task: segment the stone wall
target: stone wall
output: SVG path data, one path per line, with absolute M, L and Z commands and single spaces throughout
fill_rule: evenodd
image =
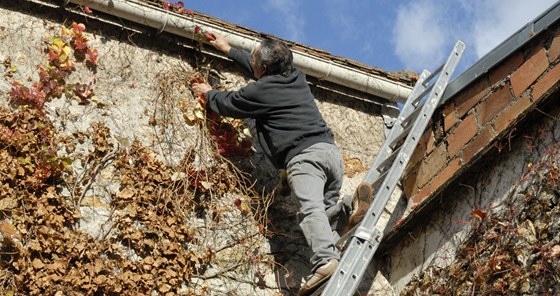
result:
M 59 155 L 74 158 L 71 169 L 73 182 L 95 170 L 92 180 L 84 190 L 78 208 L 81 217 L 78 230 L 97 240 L 110 239 L 112 234 L 112 221 L 124 213 L 111 208 L 115 197 L 127 195 L 130 191 L 124 192 L 120 178 L 122 173 L 110 157 L 95 165 L 87 156 L 95 152 L 95 135 L 100 132 L 99 124 L 108 128 L 107 140 L 114 153 L 133 151 L 133 142 L 139 142 L 165 164 L 178 165 L 189 151 L 205 148 L 200 128 L 185 124 L 179 105 L 179 100 L 196 101 L 188 89 L 189 75 L 195 72 L 205 74 L 212 83 L 224 89 L 234 90 L 252 80 L 226 59 L 190 40 L 184 40 L 118 19 L 96 13 L 90 18 L 60 8 L 21 0 L 0 3 L 0 60 L 4 62 L 3 76 L 0 80 L 0 104 L 15 111 L 19 107 L 9 101 L 13 81 L 29 86 L 40 78 L 36 67 L 48 63 L 46 48 L 51 37 L 59 34 L 62 27 L 70 27 L 73 22 L 85 24 L 89 46 L 99 51 L 99 62 L 95 69 L 87 68 L 84 63 L 78 63 L 75 70 L 66 79 L 65 84 L 82 83 L 90 86 L 96 96 L 85 103 L 67 94 L 46 102 L 43 109 L 54 125 L 58 134 L 67 137 L 70 142 L 60 146 Z M 234 204 L 239 195 L 230 194 L 214 199 L 231 228 L 218 223 L 210 217 L 191 217 L 190 223 L 200 229 L 201 245 L 192 247 L 225 250 L 215 256 L 216 263 L 206 273 L 190 284 L 216 295 L 225 295 L 225 290 L 236 291 L 237 295 L 275 295 L 279 291 L 286 294 L 297 290 L 303 277 L 309 273 L 308 258 L 309 251 L 295 222 L 295 201 L 286 196 L 276 195 L 269 214 L 278 236 L 250 235 L 257 230 L 257 222 L 241 214 Z M 360 100 L 339 91 L 333 93 L 321 82 L 312 85 L 312 92 L 323 115 L 335 134 L 336 141 L 347 161 L 347 171 L 342 194 L 351 194 L 355 185 L 362 180 L 384 138 L 384 123 L 379 99 Z M 255 153 L 247 160 L 234 160 L 264 196 L 270 194 L 279 181 L 278 175 L 254 143 Z M 233 258 L 242 259 L 245 265 L 249 262 L 246 256 L 259 254 L 264 259 L 238 274 L 234 280 L 212 275 L 226 274 Z M 60 188 L 60 194 L 69 200 L 74 197 L 76 186 Z M 227 247 L 233 238 L 252 237 L 240 246 Z M 266 275 L 261 278 L 256 277 L 255 269 L 260 269 Z M 129 253 L 131 261 L 143 259 Z M 246 244 L 251 244 L 251 253 L 246 252 Z M 252 128 L 252 121 L 246 121 L 247 127 Z

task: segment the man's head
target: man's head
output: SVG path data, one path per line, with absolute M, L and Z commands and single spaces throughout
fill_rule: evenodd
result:
M 264 76 L 280 74 L 287 76 L 293 72 L 293 56 L 291 50 L 282 42 L 271 39 L 265 39 L 253 50 L 252 57 L 252 61 L 251 65 L 255 76 L 258 80 Z

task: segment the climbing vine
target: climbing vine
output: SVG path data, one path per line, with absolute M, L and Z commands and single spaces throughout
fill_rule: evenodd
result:
M 98 51 L 91 47 L 83 24 L 73 23 L 69 28 L 62 27 L 59 34 L 45 39 L 45 64 L 37 66 L 38 79 L 29 86 L 19 81 L 12 81 L 9 99 L 17 108 L 0 110 L 0 257 L 0 292 L 4 294 L 41 295 L 69 294 L 104 295 L 208 295 L 211 289 L 203 282 L 209 280 L 231 279 L 243 273 L 256 277 L 245 281 L 252 285 L 263 285 L 265 269 L 274 263 L 261 249 L 259 237 L 267 233 L 266 210 L 271 198 L 255 193 L 245 174 L 224 156 L 249 155 L 251 138 L 242 122 L 206 113 L 204 100 L 186 97 L 180 100 L 170 95 L 162 88 L 160 104 L 181 102 L 182 123 L 198 128 L 202 133 L 198 143 L 187 151 L 178 164 L 172 165 L 159 160 L 152 151 L 137 141 L 129 147 L 121 147 L 112 140 L 110 129 L 101 123 L 93 124 L 89 130 L 68 135 L 58 135 L 43 106 L 56 97 L 87 104 L 95 99 L 95 77 L 86 83 L 69 83 L 69 78 L 81 62 L 94 74 L 98 63 Z M 107 217 L 96 237 L 80 230 L 85 208 L 107 210 Z M 114 171 L 118 188 L 105 198 L 90 194 L 102 171 Z M 6 59 L 4 63 L 8 79 L 17 73 L 17 65 Z M 91 144 L 90 150 L 84 154 L 75 153 L 75 145 Z M 217 239 L 215 232 L 230 230 L 227 237 Z M 166 122 L 156 118 L 154 124 L 165 126 Z M 200 74 L 187 73 L 192 77 Z
M 432 267 L 414 277 L 400 295 L 555 295 L 559 292 L 560 270 L 560 231 L 560 169 L 560 145 L 554 144 L 547 150 L 545 159 L 535 164 L 529 164 L 527 172 L 519 182 L 519 186 L 509 194 L 500 212 L 488 212 L 478 209 L 472 211 L 471 232 L 467 240 L 458 248 L 452 263 L 446 267 Z
M 59 35 L 49 38 L 45 41 L 47 45 L 48 64 L 45 66 L 38 65 L 39 79 L 30 86 L 26 86 L 20 81 L 16 81 L 12 82 L 12 88 L 10 92 L 10 98 L 12 102 L 20 104 L 26 104 L 41 110 L 46 100 L 59 97 L 63 94 L 70 98 L 76 98 L 82 103 L 87 103 L 94 95 L 92 86 L 93 81 L 87 84 L 83 83 L 66 84 L 66 79 L 70 74 L 76 70 L 76 61 L 85 61 L 88 66 L 93 69 L 97 66 L 98 60 L 98 53 L 97 49 L 93 49 L 88 46 L 88 39 L 84 32 L 86 26 L 73 22 L 71 28 L 62 27 Z M 12 66 L 10 62 L 6 66 Z

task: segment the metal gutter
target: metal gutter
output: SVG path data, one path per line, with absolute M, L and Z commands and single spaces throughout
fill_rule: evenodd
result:
M 173 34 L 195 40 L 194 30 L 197 25 L 208 31 L 216 32 L 222 34 L 232 46 L 251 51 L 260 41 L 259 37 L 247 35 L 200 19 L 187 17 L 165 10 L 146 5 L 140 2 L 123 0 L 65 0 L 65 3 L 73 3 L 78 5 L 87 6 L 94 10 L 102 12 Z M 405 102 L 412 88 L 405 84 L 397 82 L 346 66 L 338 64 L 332 61 L 318 58 L 304 52 L 293 50 L 295 66 L 308 75 L 385 99 L 394 102 Z
M 449 99 L 459 92 L 479 77 L 483 75 L 532 39 L 537 35 L 544 31 L 551 25 L 560 19 L 560 0 L 548 9 L 493 49 L 451 82 L 448 86 L 440 103 L 440 105 L 445 103 Z

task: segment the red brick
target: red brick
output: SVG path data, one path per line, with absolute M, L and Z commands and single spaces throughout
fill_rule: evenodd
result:
M 456 110 L 454 102 L 450 102 L 446 104 L 445 104 L 442 109 L 442 113 L 444 121 L 444 129 L 446 132 L 450 130 L 459 120 Z
M 535 85 L 532 91 L 532 96 L 534 101 L 538 101 L 542 99 L 544 95 L 558 83 L 560 79 L 560 64 L 557 64 L 556 66 L 546 73 L 539 80 Z
M 428 156 L 420 165 L 418 171 L 417 184 L 420 188 L 424 186 L 432 177 L 436 175 L 447 162 L 447 154 L 445 145 L 442 142 L 439 146 L 434 149 L 433 153 Z
M 527 92 L 518 99 L 502 113 L 495 119 L 494 124 L 497 134 L 501 134 L 511 123 L 516 121 L 516 119 L 530 107 L 532 106 L 530 95 Z
M 463 153 L 463 162 L 467 163 L 482 150 L 488 146 L 495 137 L 494 132 L 491 125 L 487 125 L 483 130 L 478 133 L 468 145 L 464 148 Z
M 480 121 L 480 125 L 484 125 L 489 122 L 500 112 L 508 105 L 514 100 L 510 92 L 509 84 L 505 84 L 496 89 L 491 95 L 476 108 L 476 112 L 478 115 Z
M 556 34 L 548 50 L 549 62 L 552 63 L 558 59 L 560 58 L 560 34 Z
M 511 56 L 506 60 L 502 62 L 495 68 L 490 71 L 489 74 L 490 85 L 494 86 L 496 84 L 502 81 L 506 78 L 516 69 L 522 64 L 524 60 L 522 52 L 517 52 Z
M 416 194 L 411 197 L 413 206 L 415 207 L 425 201 L 432 193 L 433 192 L 430 185 L 423 187 L 417 194 Z
M 470 114 L 449 134 L 447 138 L 449 156 L 453 157 L 463 148 L 465 144 L 469 142 L 472 137 L 477 133 L 478 128 L 476 119 L 474 115 Z
M 424 159 L 427 154 L 427 143 L 429 139 L 430 135 L 430 131 L 426 131 L 420 138 L 418 143 L 412 155 L 406 168 L 404 173 L 405 175 L 407 174 L 414 169 L 419 166 L 420 162 Z
M 415 169 L 410 172 L 404 177 L 402 182 L 403 192 L 405 196 L 410 197 L 416 194 L 419 190 L 417 184 L 417 179 L 418 171 L 419 170 Z
M 460 119 L 478 103 L 482 98 L 488 94 L 490 90 L 490 86 L 488 81 L 487 76 L 483 76 L 478 80 L 459 93 L 457 97 L 453 100 L 456 106 L 457 117 Z
M 545 48 L 542 48 L 538 50 L 523 63 L 511 76 L 510 80 L 514 91 L 514 95 L 517 96 L 527 89 L 548 67 L 549 64 Z
M 437 191 L 440 187 L 444 185 L 461 169 L 462 165 L 461 160 L 457 158 L 448 163 L 446 167 L 436 176 L 434 178 L 431 183 L 431 190 L 433 191 Z

